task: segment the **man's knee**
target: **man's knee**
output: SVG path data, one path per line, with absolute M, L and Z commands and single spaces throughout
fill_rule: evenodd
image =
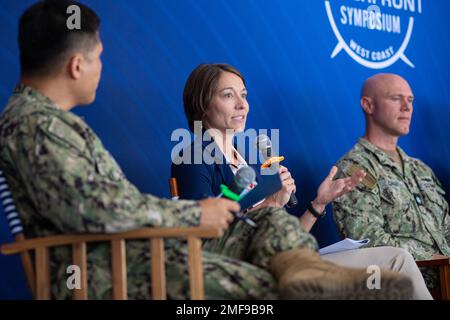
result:
M 204 275 L 204 283 L 205 295 L 207 299 L 277 299 L 277 289 L 275 280 L 269 271 L 241 260 L 226 257 L 222 255 L 215 253 L 203 251 L 202 255 Z M 189 280 L 187 267 L 188 257 L 185 250 L 177 250 L 175 263 L 168 264 L 167 268 L 168 280 L 168 292 L 171 298 L 176 299 L 187 299 L 189 296 Z

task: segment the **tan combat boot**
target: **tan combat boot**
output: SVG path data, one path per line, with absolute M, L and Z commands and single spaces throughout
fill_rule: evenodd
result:
M 308 249 L 294 249 L 277 254 L 272 258 L 270 267 L 273 274 L 278 281 L 279 294 L 281 299 L 400 299 L 409 299 L 412 297 L 413 287 L 412 282 L 407 276 L 391 271 L 381 270 L 380 279 L 380 288 L 368 289 L 368 279 L 372 274 L 363 269 L 357 269 L 339 266 L 321 259 L 318 253 Z

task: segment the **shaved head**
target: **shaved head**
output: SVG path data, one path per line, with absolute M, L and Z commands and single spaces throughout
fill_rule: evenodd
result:
M 412 115 L 414 97 L 411 89 L 407 81 L 400 76 L 395 74 L 380 73 L 368 78 L 364 83 L 361 90 L 361 97 L 360 102 L 365 114 L 366 122 L 366 136 L 377 145 L 383 145 L 387 141 L 396 141 L 401 136 L 405 135 L 409 132 L 409 128 Z
M 367 79 L 364 83 L 361 89 L 361 97 L 367 97 L 374 98 L 389 91 L 397 85 L 405 85 L 409 88 L 407 81 L 400 76 L 395 74 L 381 73 L 373 76 Z

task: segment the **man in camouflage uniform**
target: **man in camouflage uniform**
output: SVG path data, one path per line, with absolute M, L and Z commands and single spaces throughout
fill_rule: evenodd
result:
M 341 173 L 347 175 L 362 168 L 367 174 L 364 180 L 351 192 L 333 201 L 334 216 L 341 234 L 346 237 L 357 238 L 370 238 L 370 246 L 394 246 L 406 249 L 418 260 L 429 259 L 436 255 L 450 256 L 450 226 L 449 207 L 444 197 L 445 193 L 440 183 L 430 168 L 420 160 L 408 156 L 397 144 L 399 137 L 408 134 L 413 108 L 413 94 L 409 85 L 403 78 L 392 74 L 378 74 L 366 80 L 361 93 L 361 103 L 366 119 L 366 134 L 338 163 Z M 429 287 L 435 287 L 437 272 L 429 268 L 426 272 L 422 271 Z
M 0 165 L 8 181 L 28 238 L 68 233 L 110 233 L 126 231 L 146 226 L 180 227 L 187 226 L 210 226 L 226 229 L 233 220 L 232 212 L 239 211 L 239 204 L 223 199 L 210 199 L 199 201 L 171 201 L 140 193 L 125 177 L 117 164 L 87 124 L 69 110 L 76 106 L 92 103 L 100 77 L 102 44 L 98 36 L 99 19 L 92 10 L 74 1 L 48 0 L 33 5 L 22 15 L 19 25 L 19 41 L 21 60 L 21 80 L 0 118 Z M 297 298 L 409 298 L 411 293 L 411 282 L 408 278 L 389 271 L 383 273 L 381 290 L 367 290 L 366 281 L 368 276 L 365 270 L 339 267 L 320 259 L 315 251 L 318 247 L 315 239 L 301 228 L 297 219 L 280 209 L 267 209 L 259 212 L 255 219 L 259 225 L 258 229 L 238 228 L 223 240 L 223 247 L 236 249 L 226 255 L 203 251 L 206 298 L 230 299 Z M 130 298 L 139 299 L 149 298 L 149 282 L 150 266 L 147 241 L 128 241 L 127 248 L 128 293 Z M 111 298 L 110 247 L 101 243 L 88 246 L 89 298 Z M 189 296 L 187 257 L 184 243 L 174 240 L 166 242 L 167 252 L 166 262 L 169 297 L 183 299 Z M 51 252 L 52 295 L 59 299 L 71 297 L 66 285 L 66 267 L 71 264 L 70 248 L 60 248 Z M 82 17 L 80 30 L 66 29 L 67 7 L 78 4 Z M 234 241 L 241 236 L 242 241 Z
M 19 28 L 19 39 L 21 55 L 21 84 L 17 86 L 0 119 L 0 165 L 6 176 L 25 228 L 25 234 L 27 238 L 67 233 L 107 233 L 122 232 L 146 226 L 185 227 L 201 225 L 226 228 L 233 218 L 231 212 L 240 209 L 236 203 L 223 199 L 172 202 L 141 193 L 125 177 L 117 164 L 88 125 L 80 118 L 69 111 L 73 106 L 91 103 L 94 99 L 101 72 L 100 55 L 103 48 L 98 34 L 99 20 L 95 13 L 85 6 L 71 1 L 44 1 L 31 6 L 21 17 Z M 205 252 L 203 256 L 207 298 L 276 298 L 275 280 L 269 272 L 248 263 Z M 128 241 L 127 248 L 128 285 L 130 298 L 149 298 L 150 266 L 147 241 Z M 107 244 L 97 244 L 88 246 L 89 298 L 111 298 L 110 248 Z M 171 298 L 189 298 L 189 286 L 187 272 L 187 258 L 185 244 L 173 240 L 167 253 L 168 293 Z M 66 267 L 71 264 L 71 253 L 69 249 L 64 248 L 51 251 L 52 294 L 56 298 L 69 298 L 71 294 L 66 286 Z M 65 24 L 67 18 L 66 9 L 76 3 L 81 9 L 81 30 L 68 31 Z M 237 277 L 244 279 L 237 283 Z

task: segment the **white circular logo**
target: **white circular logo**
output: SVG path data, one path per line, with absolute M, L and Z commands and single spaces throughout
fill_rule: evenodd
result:
M 331 55 L 333 59 L 343 50 L 354 60 L 365 67 L 373 69 L 382 69 L 391 66 L 400 59 L 414 69 L 414 64 L 406 57 L 405 52 L 412 35 L 415 17 L 422 13 L 422 0 L 343 0 L 335 1 L 325 0 L 325 7 L 330 24 L 338 42 Z

